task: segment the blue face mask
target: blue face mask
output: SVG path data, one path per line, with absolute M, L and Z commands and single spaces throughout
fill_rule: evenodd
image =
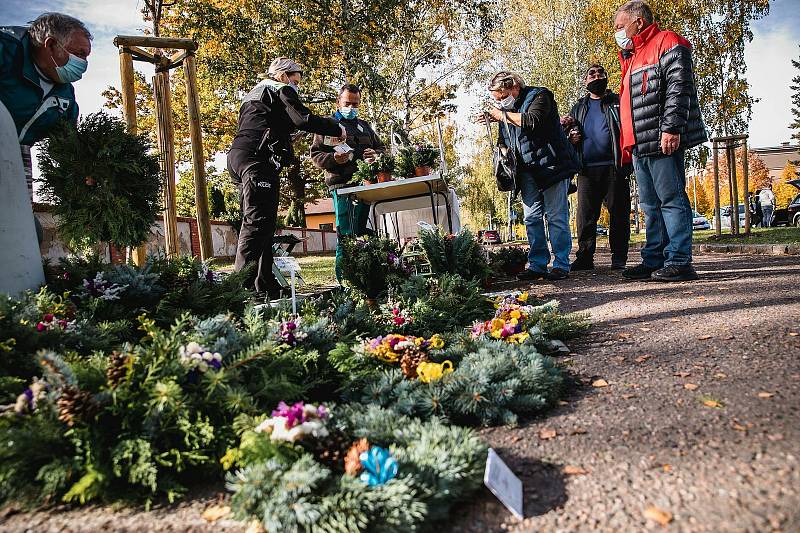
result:
M 339 112 L 341 116 L 345 119 L 352 120 L 356 118 L 358 113 L 357 109 L 352 107 L 343 107 L 339 108 Z
M 66 50 L 64 46 L 59 43 L 60 46 L 69 53 L 69 58 L 67 62 L 64 66 L 58 66 L 53 57 L 53 60 L 58 81 L 62 83 L 71 83 L 80 80 L 87 69 L 88 65 L 88 61 L 80 58 Z

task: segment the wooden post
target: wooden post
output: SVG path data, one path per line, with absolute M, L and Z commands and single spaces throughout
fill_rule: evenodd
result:
M 713 153 L 714 186 L 715 224 L 715 234 L 717 237 L 721 237 L 721 224 L 720 203 L 719 180 L 719 167 L 718 144 L 714 140 L 712 149 Z
M 199 238 L 201 260 L 207 260 L 213 258 L 213 251 L 208 204 L 207 186 L 200 119 L 200 113 L 194 52 L 189 52 L 184 59 L 184 67 L 186 82 L 188 116 L 192 153 L 196 207 L 196 215 Z
M 745 235 L 749 237 L 751 232 L 750 200 L 749 183 L 748 152 L 747 141 L 745 137 L 743 140 L 743 163 L 745 198 Z
M 165 69 L 157 72 L 153 79 L 157 128 L 157 134 L 164 185 L 164 192 L 163 196 L 164 206 L 163 221 L 164 219 L 165 246 L 167 255 L 177 255 L 179 251 L 177 235 L 177 218 L 175 173 L 174 135 L 171 104 L 171 91 L 169 83 L 169 71 Z
M 728 171 L 730 183 L 731 211 L 731 234 L 739 236 L 739 214 L 738 209 L 739 205 L 738 194 L 738 187 L 736 171 L 735 150 L 734 146 L 731 141 L 726 141 L 727 151 Z
M 138 131 L 134 78 L 133 62 L 130 50 L 124 47 L 119 51 L 120 64 L 121 90 L 123 113 L 124 118 L 128 132 L 136 135 Z M 146 243 L 130 251 L 130 256 L 135 265 L 142 266 L 146 260 Z

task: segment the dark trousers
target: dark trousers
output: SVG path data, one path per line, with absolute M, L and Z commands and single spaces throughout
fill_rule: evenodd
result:
M 614 166 L 585 167 L 583 174 L 577 177 L 577 192 L 578 204 L 576 216 L 578 239 L 577 261 L 591 263 L 596 250 L 597 223 L 601 212 L 601 206 L 605 203 L 610 215 L 609 240 L 613 265 L 624 265 L 627 260 L 630 235 L 630 211 L 631 207 L 630 186 L 627 177 L 617 177 Z
M 273 165 L 264 158 L 258 158 L 247 150 L 231 149 L 227 157 L 228 169 L 239 190 L 240 205 L 242 213 L 242 224 L 239 233 L 234 269 L 238 272 L 247 264 L 256 263 L 256 269 L 246 283 L 260 293 L 277 294 L 279 288 L 272 272 L 273 256 L 273 238 L 276 226 L 279 197 L 279 176 Z

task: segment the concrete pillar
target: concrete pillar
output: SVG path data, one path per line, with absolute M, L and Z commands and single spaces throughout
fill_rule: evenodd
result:
M 45 282 L 41 255 L 36 234 L 32 207 L 28 193 L 18 137 L 12 117 L 2 103 L 0 103 L 0 205 L 0 263 L 0 293 L 15 296 L 27 289 L 35 290 Z

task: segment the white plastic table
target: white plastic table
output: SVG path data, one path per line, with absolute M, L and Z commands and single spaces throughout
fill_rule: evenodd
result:
M 434 224 L 438 226 L 437 196 L 444 199 L 448 223 L 449 233 L 453 232 L 451 207 L 449 200 L 449 191 L 446 181 L 440 175 L 434 174 L 425 176 L 410 178 L 375 184 L 342 188 L 337 190 L 337 195 L 345 195 L 353 197 L 360 201 L 373 206 L 373 228 L 378 232 L 377 212 L 376 207 L 382 204 L 404 200 L 429 197 Z M 418 206 L 405 206 L 399 205 L 395 211 L 401 211 L 420 208 Z

